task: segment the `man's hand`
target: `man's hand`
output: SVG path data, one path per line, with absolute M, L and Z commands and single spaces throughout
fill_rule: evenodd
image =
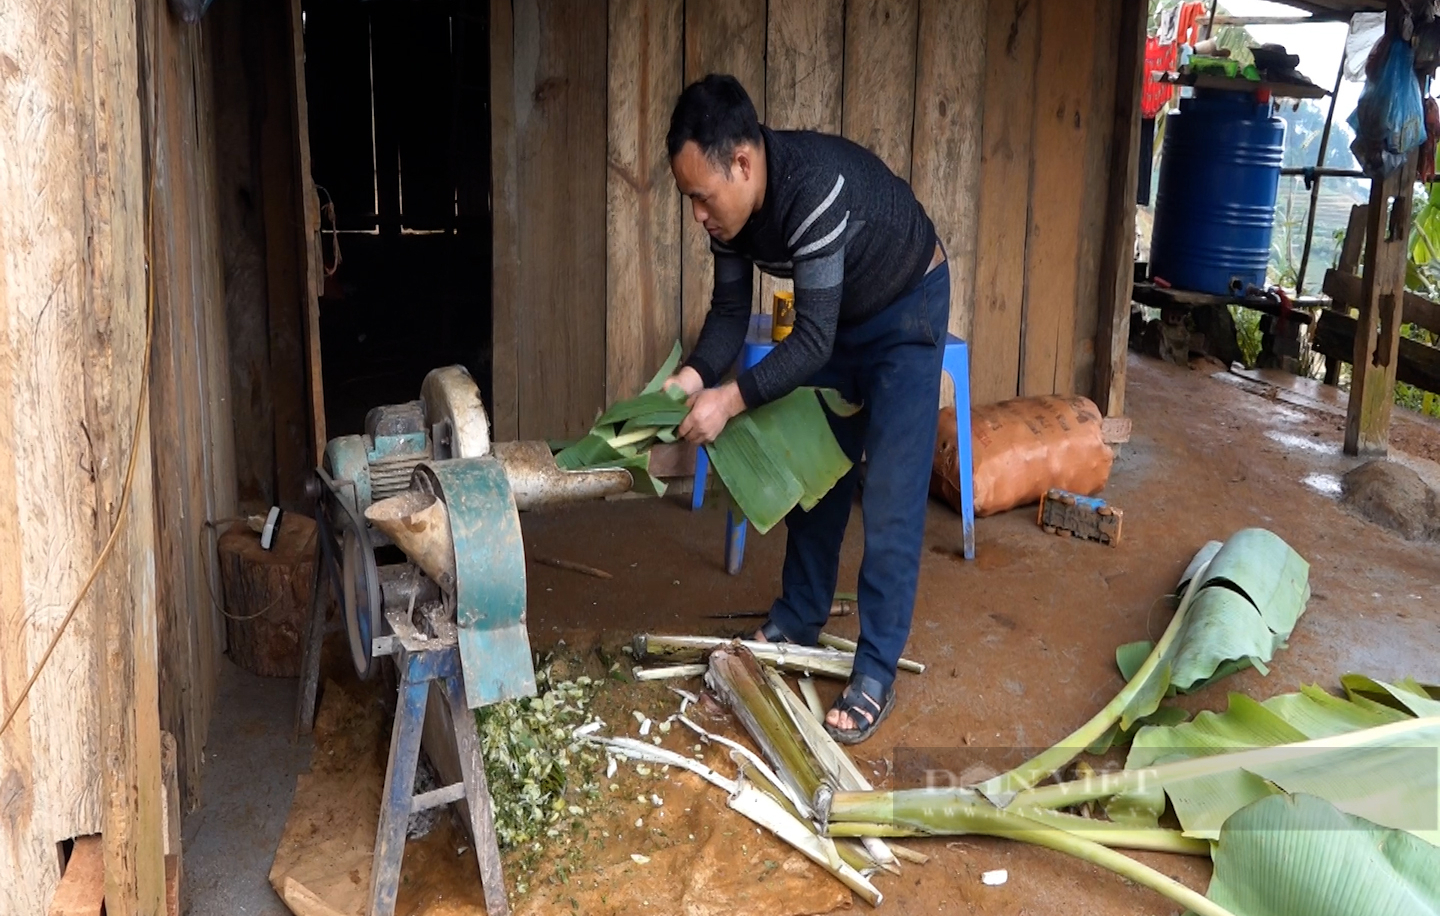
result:
M 678 429 L 679 436 L 696 445 L 712 443 L 722 432 L 728 420 L 744 411 L 745 405 L 737 385 L 732 382 L 715 389 L 705 389 L 689 398 L 690 412 Z
M 684 392 L 687 399 L 691 398 L 704 389 L 704 383 L 699 374 L 694 368 L 686 366 L 673 375 L 662 384 L 662 390 L 669 390 L 675 387 Z

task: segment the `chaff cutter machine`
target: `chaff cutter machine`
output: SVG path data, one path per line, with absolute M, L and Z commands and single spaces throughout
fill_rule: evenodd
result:
M 399 691 L 372 870 L 370 915 L 391 916 L 394 910 L 407 825 L 411 813 L 457 802 L 473 837 L 488 912 L 494 916 L 509 912 L 473 709 L 505 700 L 531 696 L 537 691 L 526 624 L 525 560 L 518 511 L 618 494 L 632 488 L 632 478 L 623 470 L 569 472 L 558 469 L 546 442 L 491 443 L 489 424 L 476 384 L 462 366 L 436 368 L 423 381 L 420 400 L 371 409 L 364 434 L 331 439 L 311 484 L 318 530 L 314 588 L 297 715 L 297 733 L 313 727 L 326 604 L 322 597 L 327 580 L 339 598 L 352 661 L 361 679 L 373 677 L 384 657 L 393 660 Z M 422 743 L 446 786 L 415 796 L 414 779 Z

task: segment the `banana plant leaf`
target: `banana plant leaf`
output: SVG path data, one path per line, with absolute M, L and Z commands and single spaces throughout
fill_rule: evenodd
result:
M 1226 713 L 1200 713 L 1193 722 L 1173 727 L 1147 727 L 1136 736 L 1124 771 L 1021 792 L 1012 804 L 1041 807 L 1066 806 L 1107 797 L 1106 812 L 1112 819 L 1133 827 L 1155 827 L 1169 799 L 1187 836 L 1216 840 L 1226 819 L 1245 806 L 1279 792 L 1304 792 L 1322 797 L 1344 811 L 1440 845 L 1440 716 L 1414 717 L 1413 709 L 1430 712 L 1436 701 L 1400 687 L 1350 675 L 1348 683 L 1400 698 L 1397 709 L 1384 704 L 1336 698 L 1315 687 L 1261 702 L 1235 694 Z
M 673 374 L 682 352 L 677 341 L 665 363 L 637 397 L 615 403 L 599 417 L 589 433 L 579 441 L 566 445 L 555 456 L 557 466 L 563 470 L 605 469 L 620 468 L 630 471 L 635 491 L 652 495 L 664 495 L 665 483 L 649 473 L 648 447 L 655 441 L 674 441 L 673 430 L 684 418 L 688 410 L 681 393 L 662 391 L 662 384 Z M 654 429 L 653 434 L 636 438 L 637 430 Z
M 674 374 L 679 364 L 682 352 L 681 343 L 677 340 L 674 344 L 670 353 L 662 366 L 642 390 L 641 394 L 650 394 L 661 390 L 661 386 Z
M 707 449 L 718 474 L 737 507 L 761 533 L 767 532 L 798 504 L 809 511 L 852 466 L 834 438 L 822 402 L 835 414 L 848 417 L 860 408 L 845 403 L 835 391 L 805 388 L 777 401 L 736 417 Z M 656 442 L 676 442 L 676 430 L 690 410 L 682 392 L 661 388 L 679 363 L 680 349 L 678 342 L 664 364 L 638 396 L 614 403 L 599 417 L 588 435 L 556 454 L 556 465 L 565 470 L 623 468 L 631 472 L 635 490 L 661 496 L 666 485 L 649 473 L 649 450 Z
M 850 416 L 860 408 L 842 401 L 837 392 L 828 389 L 800 388 L 783 398 L 743 414 L 730 422 L 717 440 L 706 447 L 710 460 L 738 508 L 762 535 L 769 531 L 797 505 L 808 511 L 851 469 L 852 463 L 839 446 L 829 425 L 826 408 L 840 416 Z
M 1002 807 L 1015 794 L 1048 778 L 1085 750 L 1104 746 L 1156 713 L 1166 696 L 1178 689 L 1193 690 L 1234 669 L 1233 663 L 1245 660 L 1263 665 L 1286 640 L 1309 599 L 1308 563 L 1275 534 L 1263 529 L 1244 529 L 1219 546 L 1211 541 L 1198 552 L 1181 577 L 1181 601 L 1160 641 L 1151 648 L 1140 667 L 1132 672 L 1124 689 L 1094 718 L 1050 749 L 1009 772 L 983 783 L 979 789 Z M 1123 666 L 1139 654 L 1133 645 L 1116 654 Z
M 1339 810 L 1321 798 L 1301 794 L 1267 796 L 1234 813 L 1221 830 L 1214 855 L 1215 871 L 1206 896 L 1215 903 L 1243 916 L 1440 916 L 1440 850 L 1403 832 L 1387 828 Z
M 1370 701 L 1367 707 L 1372 703 L 1418 716 L 1440 716 L 1440 687 L 1421 684 L 1408 677 L 1393 685 L 1380 682 L 1358 674 L 1351 674 L 1343 677 L 1341 683 L 1352 702 Z
M 683 392 L 675 389 L 642 394 L 634 398 L 617 402 L 609 407 L 596 422 L 597 427 L 622 425 L 621 432 L 626 431 L 625 427 L 635 428 L 646 427 L 672 427 L 678 425 L 688 413 Z
M 1277 538 L 1264 529 L 1245 529 L 1222 545 L 1212 541 L 1199 553 L 1180 581 L 1182 591 L 1208 557 L 1202 588 L 1190 610 L 1191 627 L 1209 631 L 1203 639 L 1186 639 L 1188 650 L 1179 652 L 1172 666 L 1169 694 L 1194 692 L 1252 665 L 1266 675 L 1266 663 L 1283 644 L 1309 599 L 1308 564 L 1292 550 L 1281 548 Z M 1116 653 L 1117 665 L 1127 680 L 1135 676 L 1154 644 L 1144 641 L 1121 646 Z M 1251 608 L 1264 624 L 1264 630 L 1251 617 Z

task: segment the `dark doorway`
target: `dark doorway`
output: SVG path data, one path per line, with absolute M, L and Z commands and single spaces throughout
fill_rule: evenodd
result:
M 491 404 L 491 251 L 488 3 L 481 0 L 304 0 L 304 41 L 312 172 L 322 206 L 322 243 L 327 275 L 319 301 L 327 436 L 361 433 L 365 414 L 371 407 L 416 399 L 424 376 L 431 368 L 458 363 L 468 368 Z

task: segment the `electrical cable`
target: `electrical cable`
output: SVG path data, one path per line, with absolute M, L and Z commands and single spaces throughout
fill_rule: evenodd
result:
M 0 726 L 0 736 L 9 728 L 50 659 L 117 542 L 128 512 L 134 475 L 138 459 L 141 429 L 146 415 L 145 408 L 148 393 L 154 313 L 154 283 L 149 249 L 147 251 L 146 266 L 147 282 L 146 331 L 142 369 L 132 434 L 130 453 L 116 517 L 110 533 L 79 592 L 73 600 L 36 667 Z M 153 233 L 153 221 L 147 239 L 147 249 L 151 244 Z

